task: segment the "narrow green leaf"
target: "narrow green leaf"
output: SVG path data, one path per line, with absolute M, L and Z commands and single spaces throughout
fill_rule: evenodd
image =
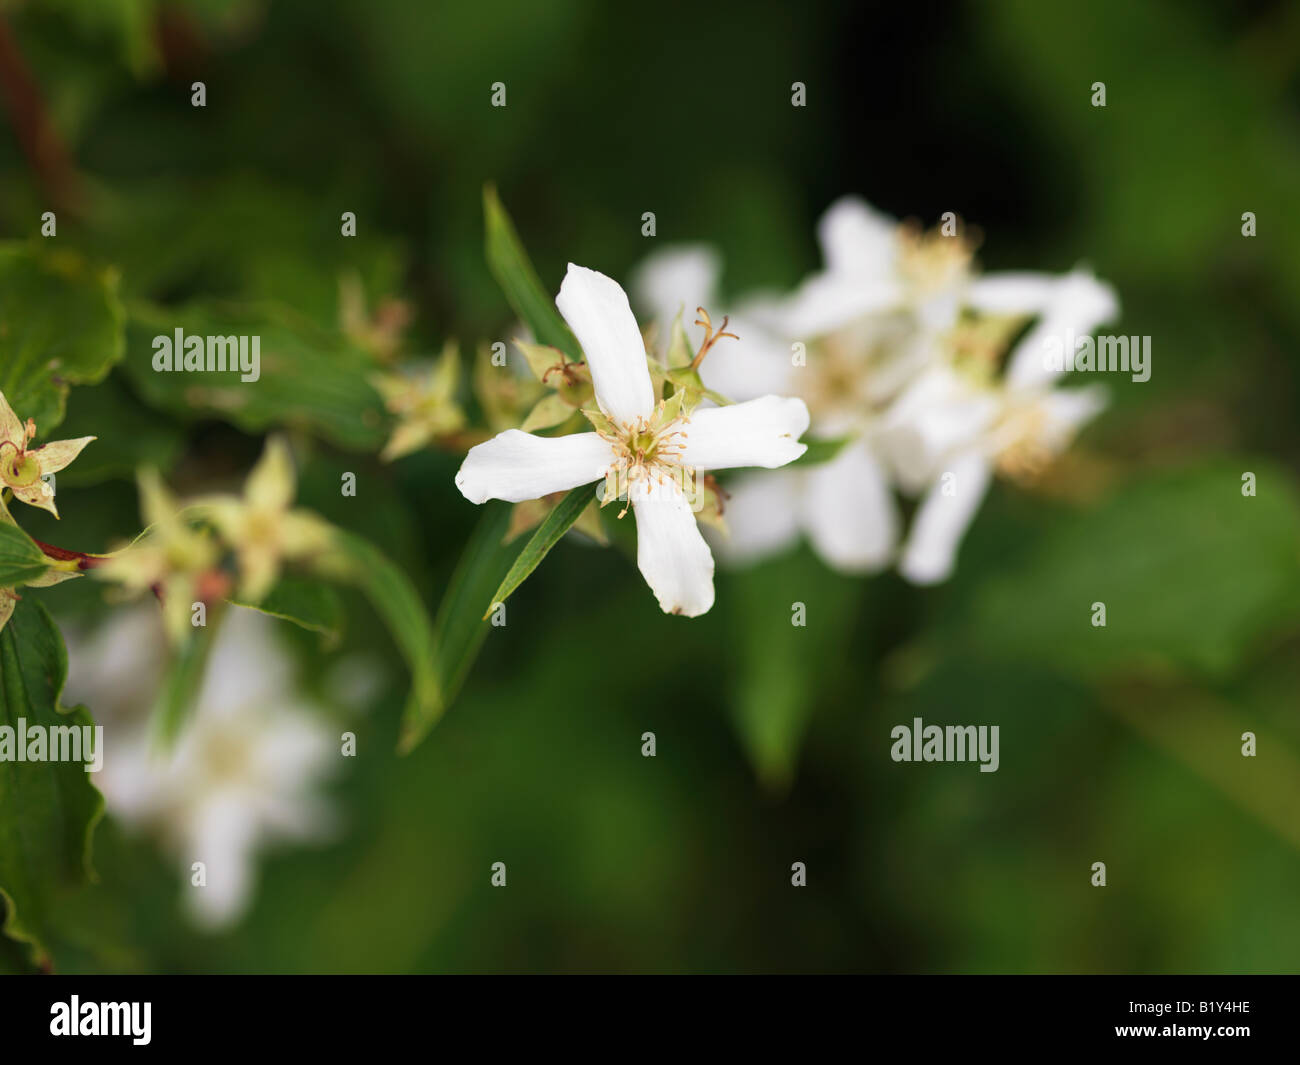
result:
M 259 604 L 233 598 L 229 601 L 237 605 L 249 607 L 280 619 L 289 621 L 307 630 L 317 632 L 327 641 L 336 640 L 342 632 L 344 616 L 343 605 L 337 593 L 329 585 L 293 577 L 283 577 Z
M 208 619 L 212 624 L 212 630 L 206 625 L 196 628 L 180 646 L 171 660 L 163 680 L 155 727 L 157 741 L 165 749 L 170 748 L 182 731 L 182 727 L 196 705 L 199 691 L 214 640 L 209 634 L 219 623 L 218 610 Z
M 12 588 L 40 577 L 48 568 L 49 560 L 31 538 L 16 525 L 0 520 L 0 588 Z
M 0 760 L 0 862 L 0 908 L 4 914 L 3 933 L 29 947 L 34 964 L 48 963 L 56 901 L 67 889 L 81 886 L 91 877 L 90 852 L 93 830 L 103 811 L 103 802 L 84 761 L 15 761 L 12 755 Z M 92 720 L 85 708 L 64 709 L 59 704 L 67 669 L 66 651 L 60 632 L 43 605 L 25 597 L 0 635 L 0 725 L 6 729 L 2 735 L 15 745 L 21 720 L 26 728 L 41 726 L 52 739 L 55 728 L 92 726 Z
M 580 360 L 582 356 L 579 345 L 556 308 L 553 298 L 544 288 L 494 187 L 489 185 L 484 188 L 484 203 L 486 234 L 486 255 L 489 267 L 514 311 L 529 328 L 539 343 L 557 348 L 573 359 Z
M 503 542 L 509 528 L 511 512 L 509 504 L 487 504 L 486 512 L 472 535 L 444 594 L 435 625 L 437 653 L 445 700 L 449 703 L 457 696 L 491 626 L 481 615 L 482 605 L 500 584 L 516 552 Z M 414 735 L 405 746 L 408 750 L 421 738 Z
M 845 661 L 852 616 L 863 585 L 828 570 L 805 549 L 732 576 L 729 607 L 734 615 L 729 648 L 736 679 L 732 687 L 732 712 L 737 731 L 762 786 L 777 793 L 787 790 L 793 778 L 805 732 L 816 709 L 817 693 L 825 688 L 837 662 Z
M 502 603 L 526 580 L 555 545 L 578 519 L 594 497 L 594 491 L 591 485 L 585 485 L 574 489 L 549 513 L 516 558 L 483 615 L 485 621 L 497 604 Z
M 441 660 L 434 628 L 422 601 L 406 574 L 369 542 L 347 531 L 336 529 L 337 558 L 323 570 L 356 586 L 364 593 L 387 626 L 412 673 L 412 690 L 404 712 L 400 749 L 405 752 L 419 742 L 440 718 L 449 700 L 444 694 L 440 677 Z
M 123 311 L 117 296 L 117 276 L 111 272 L 95 269 L 74 253 L 48 250 L 19 243 L 0 244 L 0 390 L 21 419 L 34 419 L 41 440 L 46 440 L 63 419 L 70 384 L 92 384 L 102 379 L 124 353 Z

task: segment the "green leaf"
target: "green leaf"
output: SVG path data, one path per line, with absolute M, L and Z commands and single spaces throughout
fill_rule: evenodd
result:
M 233 597 L 230 601 L 238 605 L 252 608 L 274 617 L 289 621 L 307 630 L 319 633 L 328 643 L 336 640 L 342 632 L 344 615 L 343 605 L 337 593 L 329 585 L 294 577 L 283 577 L 260 603 L 246 602 Z
M 863 583 L 842 577 L 827 569 L 805 549 L 735 575 L 728 585 L 735 681 L 732 687 L 732 710 L 736 728 L 758 778 L 772 792 L 784 792 L 793 778 L 802 740 L 814 710 L 817 693 L 827 687 L 828 672 L 844 657 L 852 613 Z M 794 605 L 802 605 L 801 615 L 796 615 Z
M 490 627 L 482 615 L 482 606 L 500 585 L 516 553 L 514 549 L 504 543 L 510 524 L 511 506 L 504 504 L 487 504 L 486 512 L 470 538 L 441 602 L 436 622 L 436 650 L 445 699 L 449 704 L 456 697 L 477 656 Z M 418 742 L 418 735 L 408 746 Z
M 322 567 L 322 571 L 352 584 L 362 590 L 387 626 L 412 673 L 412 691 L 405 708 L 399 749 L 404 752 L 414 747 L 438 721 L 449 702 L 440 679 L 444 662 L 439 650 L 439 642 L 424 605 L 408 577 L 368 541 L 344 530 L 335 529 L 336 557 Z
M 1212 464 L 1134 481 L 1090 512 L 1071 514 L 1055 523 L 1032 550 L 1008 551 L 1002 568 L 976 588 L 960 633 L 977 652 L 997 658 L 1032 659 L 1087 679 L 1129 669 L 1166 674 L 1188 669 L 1219 678 L 1230 674 L 1252 650 L 1280 633 L 1300 629 L 1300 504 L 1290 475 L 1265 461 L 1219 459 Z M 1243 497 L 1241 475 L 1245 470 L 1257 473 L 1257 496 Z M 1092 625 L 1093 603 L 1106 604 L 1106 626 Z
M 485 621 L 497 604 L 502 603 L 527 579 L 549 552 L 580 517 L 595 495 L 591 485 L 584 485 L 570 491 L 566 497 L 552 509 L 516 558 L 483 615 Z
M 48 945 L 54 930 L 53 913 L 57 898 L 67 890 L 84 884 L 91 877 L 90 852 L 92 835 L 104 803 L 82 761 L 17 761 L 0 759 L 0 848 L 0 898 L 5 914 L 3 933 L 29 946 L 35 964 L 48 963 Z M 62 726 L 90 726 L 93 722 L 85 708 L 65 709 L 58 705 L 68 667 L 62 637 L 48 612 L 38 603 L 26 598 L 19 602 L 9 623 L 0 634 L 0 725 L 17 731 L 20 720 L 49 729 Z
M 117 278 L 112 272 L 94 269 L 76 255 L 66 252 L 49 252 L 21 243 L 0 244 L 0 390 L 21 419 L 34 419 L 42 441 L 63 421 L 69 385 L 94 383 L 102 379 L 124 352 L 123 312 L 117 297 Z
M 552 393 L 543 397 L 532 409 L 525 419 L 521 427 L 522 432 L 534 432 L 553 428 L 560 425 L 578 412 L 558 394 Z
M 802 465 L 813 465 L 828 462 L 837 457 L 841 450 L 853 441 L 854 437 L 841 437 L 830 439 L 816 439 L 804 440 L 807 450 L 789 465 L 793 466 Z
M 57 14 L 81 40 L 80 44 L 125 65 L 134 77 L 142 79 L 157 72 L 161 64 L 160 49 L 156 20 L 158 16 L 156 0 L 114 0 L 108 3 L 82 0 L 55 0 L 46 5 L 46 14 Z
M 493 186 L 489 185 L 484 188 L 484 204 L 486 231 L 486 255 L 489 267 L 514 311 L 531 331 L 538 342 L 558 349 L 573 359 L 580 360 L 582 355 L 579 345 L 557 310 L 552 296 L 543 288 L 535 269 L 520 241 L 516 231 Z
M 128 334 L 131 354 L 123 366 L 144 401 L 183 418 L 219 417 L 252 434 L 278 426 L 297 427 L 352 451 L 376 451 L 386 440 L 389 418 L 369 379 L 377 365 L 373 357 L 335 332 L 324 330 L 289 310 L 276 305 L 192 304 L 182 308 L 163 308 L 141 303 L 132 305 Z M 252 337 L 259 337 L 260 358 L 257 381 L 244 381 L 240 370 L 154 370 L 154 337 L 174 338 L 179 327 L 186 337 L 247 337 L 251 363 Z
M 0 520 L 0 588 L 12 588 L 40 577 L 49 567 L 49 559 L 26 533 L 16 525 Z

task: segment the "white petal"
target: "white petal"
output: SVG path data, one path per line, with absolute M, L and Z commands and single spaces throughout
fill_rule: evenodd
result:
M 638 548 L 638 566 L 664 612 L 694 617 L 710 610 L 714 600 L 713 578 L 714 562 L 708 546 L 701 535 L 694 514 L 679 487 L 671 481 L 647 486 L 640 481 L 631 494 L 637 526 Z
M 713 300 L 721 271 L 720 256 L 712 246 L 700 244 L 667 247 L 652 253 L 634 271 L 631 278 L 631 290 L 638 306 L 659 322 L 661 335 L 666 335 L 679 311 L 690 336 L 698 305 L 708 306 Z
M 899 565 L 899 572 L 912 583 L 924 585 L 939 583 L 952 575 L 957 550 L 986 493 L 991 475 L 991 464 L 982 454 L 971 452 L 952 464 L 951 495 L 944 494 L 946 477 L 941 475 L 923 500 L 914 517 Z
M 992 390 L 982 388 L 947 367 L 936 367 L 922 375 L 900 395 L 887 413 L 875 440 L 879 453 L 887 459 L 904 491 L 914 493 L 929 484 L 948 455 L 972 444 L 992 424 L 1000 409 L 999 395 Z
M 692 414 L 686 428 L 687 437 L 682 460 L 686 465 L 705 470 L 755 466 L 769 468 L 784 466 L 804 453 L 807 447 L 797 440 L 809 427 L 810 416 L 803 400 L 769 395 L 743 403 L 722 407 L 699 409 Z
M 302 800 L 301 808 L 289 815 L 293 823 L 305 835 L 310 835 L 309 814 L 315 812 L 309 800 L 313 787 L 337 765 L 337 751 L 330 732 L 323 724 L 320 710 L 295 694 L 264 709 L 261 716 L 261 735 L 256 749 L 249 756 L 252 775 L 265 782 L 264 791 Z
M 922 331 L 931 335 L 946 332 L 956 325 L 964 304 L 966 292 L 966 279 L 964 275 L 956 278 L 926 295 L 920 295 L 912 306 Z
M 102 770 L 95 778 L 95 784 L 104 795 L 107 808 L 117 818 L 133 826 L 139 826 L 158 816 L 164 807 L 166 786 L 158 762 L 158 755 L 147 729 L 127 724 L 105 725 L 105 757 Z
M 783 306 L 776 320 L 779 332 L 788 337 L 807 341 L 838 329 L 862 317 L 899 305 L 906 293 L 897 273 L 899 247 L 896 222 L 854 197 L 844 197 L 829 208 L 818 223 L 818 236 L 826 268 L 800 285 Z
M 719 558 L 729 565 L 744 565 L 781 552 L 795 542 L 799 534 L 799 512 L 802 505 L 803 485 L 806 475 L 802 469 L 789 469 L 740 476 L 727 483 L 723 514 L 728 534 L 709 535 L 709 540 Z
M 210 796 L 193 811 L 185 839 L 186 851 L 182 856 L 182 869 L 188 878 L 191 861 L 201 861 L 205 864 L 206 882 L 204 889 L 186 892 L 186 902 L 196 923 L 211 930 L 231 925 L 241 917 L 251 901 L 254 875 L 253 863 L 259 831 L 251 808 L 242 796 L 229 792 Z
M 614 281 L 601 273 L 570 263 L 555 303 L 580 343 L 590 370 L 598 404 L 606 414 L 624 423 L 630 423 L 650 413 L 655 403 L 643 340 L 623 289 Z
M 799 286 L 784 306 L 780 319 L 781 330 L 790 337 L 807 341 L 836 330 L 866 315 L 883 312 L 900 305 L 906 292 L 901 282 L 891 277 L 859 277 L 854 275 L 829 273 L 812 277 Z
M 209 654 L 209 661 L 195 699 L 195 715 L 206 723 L 227 727 L 249 709 L 277 701 L 292 689 L 294 680 L 294 661 L 277 641 L 276 624 L 270 617 L 252 608 L 234 607 L 227 611 Z M 182 736 L 182 743 L 190 738 L 192 731 Z
M 831 462 L 810 467 L 807 471 L 807 497 L 804 521 L 809 537 L 818 553 L 829 565 L 842 572 L 861 573 L 879 570 L 888 563 L 895 549 L 898 537 L 898 514 L 885 469 L 864 440 L 845 447 Z
M 1058 278 L 1050 274 L 1034 272 L 998 272 L 984 275 L 973 281 L 967 293 L 967 303 L 973 309 L 992 314 L 1037 314 L 1050 303 L 1057 290 Z
M 818 238 L 828 273 L 884 278 L 894 269 L 898 256 L 897 223 L 887 215 L 877 211 L 856 197 L 843 197 L 830 206 L 819 221 L 817 228 Z
M 482 503 L 491 498 L 514 502 L 535 499 L 553 492 L 563 491 L 601 479 L 613 458 L 611 446 L 594 432 L 547 438 L 512 429 L 470 449 L 455 479 L 456 485 L 471 502 Z
M 1053 293 L 1038 322 L 1025 336 L 1010 356 L 1005 378 L 1012 387 L 1019 388 L 1038 384 L 1057 374 L 1046 365 L 1050 341 L 1058 345 L 1067 356 L 1073 354 L 1075 338 L 1093 333 L 1097 326 L 1114 318 L 1118 313 L 1118 299 L 1112 286 L 1100 281 L 1090 271 L 1079 269 L 1057 280 Z

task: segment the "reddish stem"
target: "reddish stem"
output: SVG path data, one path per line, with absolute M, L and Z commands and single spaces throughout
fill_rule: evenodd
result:
M 104 564 L 108 559 L 104 556 L 99 556 L 71 550 L 48 544 L 38 540 L 33 540 L 43 553 L 50 557 L 60 561 L 77 560 L 79 569 L 84 571 Z

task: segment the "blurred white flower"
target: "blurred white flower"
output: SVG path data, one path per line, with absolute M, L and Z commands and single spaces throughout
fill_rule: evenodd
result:
M 322 709 L 297 692 L 293 659 L 276 643 L 275 622 L 253 609 L 231 607 L 222 620 L 185 731 L 165 750 L 149 727 L 149 713 L 158 695 L 157 651 L 165 644 L 157 610 L 127 613 L 80 646 L 73 640 L 66 700 L 85 702 L 106 726 L 105 766 L 96 779 L 110 812 L 126 823 L 156 832 L 180 866 L 188 909 L 197 924 L 215 929 L 238 921 L 252 898 L 256 855 L 274 841 L 303 841 L 325 837 L 331 825 L 330 809 L 317 790 L 337 762 L 336 734 Z M 207 886 L 191 886 L 191 866 L 204 862 Z
M 60 624 L 67 646 L 68 674 L 62 699 L 67 706 L 83 702 L 90 708 L 96 721 L 110 729 L 139 722 L 147 715 L 158 693 L 168 658 L 163 619 L 156 603 L 137 603 L 114 610 L 109 621 L 88 632 L 71 619 Z
M 905 489 L 930 484 L 913 521 L 899 561 L 899 572 L 916 584 L 934 584 L 951 576 L 958 547 L 982 501 L 995 471 L 1020 480 L 1036 475 L 1069 445 L 1077 431 L 1105 407 L 1105 390 L 1099 386 L 1060 388 L 1065 373 L 1047 370 L 1044 355 L 1049 337 L 1086 335 L 1118 312 L 1118 301 L 1112 288 L 1085 271 L 1076 271 L 1057 281 L 1039 321 L 1013 349 L 1002 377 L 990 386 L 949 368 L 936 368 L 899 400 L 889 416 L 894 423 L 880 435 L 894 461 L 894 468 Z
M 1049 296 L 1053 277 L 1036 273 L 1003 273 L 977 276 L 974 270 L 973 246 L 963 233 L 946 234 L 940 229 L 924 231 L 914 224 L 898 222 L 855 197 L 842 197 L 827 210 L 816 227 L 825 267 L 802 283 L 780 310 L 782 330 L 793 337 L 813 338 L 833 333 L 866 316 L 905 310 L 920 329 L 932 333 L 952 327 L 963 308 L 1002 314 L 1038 312 Z
M 603 274 L 570 263 L 556 304 L 583 348 L 600 412 L 585 412 L 598 431 L 547 438 L 511 429 L 470 450 L 455 480 L 468 500 L 478 504 L 492 498 L 518 503 L 604 479 L 607 501 L 625 496 L 635 513 L 638 539 L 638 567 L 665 612 L 695 617 L 709 610 L 714 600 L 712 555 L 699 530 L 687 493 L 688 482 L 703 471 L 744 466 L 779 467 L 792 461 L 806 450 L 798 439 L 808 427 L 808 413 L 803 401 L 768 395 L 735 405 L 686 411 L 680 390 L 669 400 L 656 402 L 643 339 L 622 287 Z
M 904 577 L 924 584 L 951 573 L 952 557 L 995 466 L 1008 470 L 1059 452 L 1101 403 L 1096 393 L 1052 392 L 1043 357 L 1046 337 L 1087 334 L 1118 310 L 1114 292 L 1082 269 L 1061 277 L 1036 272 L 976 274 L 971 245 L 964 237 L 902 224 L 850 196 L 834 203 L 817 225 L 825 266 L 786 296 L 740 300 L 729 327 L 745 342 L 715 355 L 700 371 L 706 386 L 732 399 L 746 400 L 760 391 L 800 396 L 811 411 L 810 439 L 838 444 L 832 460 L 759 477 L 741 475 L 727 484 L 728 538 L 714 544 L 727 561 L 749 562 L 786 548 L 804 533 L 823 560 L 841 572 L 870 573 L 898 560 Z M 699 247 L 657 252 L 637 272 L 639 301 L 663 319 L 712 297 L 718 283 L 718 257 Z M 901 520 L 894 490 L 925 497 L 900 557 Z M 1017 326 L 1034 321 L 999 375 L 995 368 Z M 970 333 L 980 354 L 974 360 L 962 349 Z M 943 473 L 959 474 L 963 490 L 952 496 L 954 477 L 938 482 Z
M 669 246 L 651 253 L 632 271 L 629 287 L 638 308 L 646 320 L 658 323 L 661 333 L 660 339 L 666 343 L 667 333 L 677 315 L 682 312 L 684 324 L 692 321 L 697 306 L 714 306 L 717 286 L 721 275 L 721 257 L 715 248 L 703 244 L 684 244 Z

